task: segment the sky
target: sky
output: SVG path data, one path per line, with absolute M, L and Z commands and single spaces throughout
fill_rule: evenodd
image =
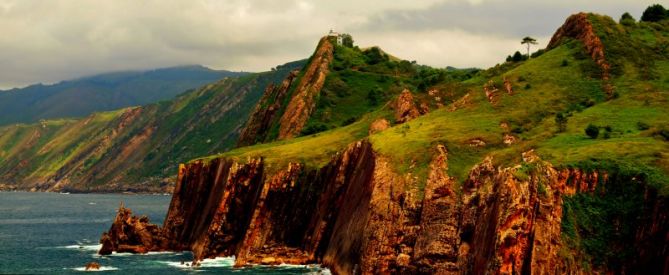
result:
M 545 47 L 551 36 L 570 14 L 583 11 L 605 14 L 617 20 L 626 10 L 638 19 L 645 8 L 656 1 L 634 0 L 505 0 L 339 0 L 335 1 L 279 0 L 69 0 L 0 0 L 0 90 L 37 83 L 50 83 L 105 72 L 125 70 L 138 70 L 183 65 L 199 64 L 216 69 L 252 71 L 265 71 L 275 66 L 310 56 L 319 38 L 332 29 L 339 32 L 350 33 L 359 47 L 378 46 L 394 56 L 436 67 L 474 67 L 485 68 L 502 62 L 506 56 L 524 48 L 520 43 L 521 37 L 532 36 L 538 40 L 537 48 Z

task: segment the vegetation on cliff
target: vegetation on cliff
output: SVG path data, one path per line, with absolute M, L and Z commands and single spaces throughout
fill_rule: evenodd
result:
M 449 174 L 456 181 L 455 193 L 462 194 L 459 186 L 471 179 L 471 169 L 488 155 L 496 166 L 510 166 L 521 162 L 522 153 L 531 150 L 560 169 L 574 169 L 609 175 L 590 192 L 564 193 L 564 222 L 561 226 L 564 245 L 560 253 L 563 260 L 579 270 L 624 270 L 641 263 L 632 257 L 632 250 L 644 250 L 644 259 L 662 259 L 666 254 L 653 254 L 652 241 L 644 238 L 642 247 L 624 245 L 649 232 L 642 229 L 650 223 L 659 223 L 659 231 L 666 230 L 666 217 L 652 211 L 664 204 L 669 193 L 669 148 L 666 115 L 669 111 L 669 51 L 669 21 L 618 24 L 608 16 L 581 13 L 571 16 L 558 31 L 547 49 L 527 60 L 510 61 L 483 71 L 463 71 L 433 70 L 398 61 L 395 73 L 384 75 L 393 65 L 391 59 L 381 59 L 379 63 L 371 64 L 365 52 L 350 48 L 335 48 L 333 67 L 320 94 L 316 110 L 311 117 L 303 137 L 241 148 L 203 160 L 222 158 L 243 161 L 249 158 L 262 158 L 269 174 L 281 170 L 293 162 L 316 168 L 321 167 L 351 143 L 367 136 L 375 153 L 386 159 L 394 172 L 413 180 L 405 188 L 417 198 L 423 197 L 435 146 L 441 143 L 448 151 Z M 427 106 L 421 116 L 400 124 L 392 115 L 401 89 L 411 90 L 414 107 Z M 391 128 L 370 134 L 370 125 L 380 119 L 391 121 Z M 420 77 L 422 69 L 436 72 L 437 77 Z M 528 172 L 521 169 L 513 173 L 519 178 L 528 177 Z M 588 136 L 585 130 L 589 125 L 600 134 Z M 545 194 L 546 184 L 538 184 L 536 188 Z M 660 266 L 659 262 L 648 262 L 649 266 Z M 382 99 L 383 104 L 371 99 Z
M 176 170 L 178 164 L 198 156 L 222 152 L 234 147 L 240 130 L 251 110 L 261 96 L 265 87 L 271 83 L 279 82 L 292 70 L 302 66 L 304 62 L 298 61 L 277 67 L 274 71 L 247 75 L 239 78 L 227 78 L 194 90 L 188 91 L 171 100 L 140 107 L 132 107 L 109 112 L 95 113 L 83 119 L 69 119 L 47 120 L 30 125 L 18 124 L 0 128 L 0 189 L 51 191 L 141 191 L 164 192 Z

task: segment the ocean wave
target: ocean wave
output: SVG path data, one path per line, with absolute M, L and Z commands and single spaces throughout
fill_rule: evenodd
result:
M 99 269 L 95 270 L 86 270 L 86 268 L 84 267 L 80 267 L 72 268 L 72 270 L 89 272 L 106 271 L 111 271 L 118 270 L 118 268 L 109 266 L 101 266 Z
M 101 249 L 102 245 L 100 244 L 78 244 L 74 245 L 70 245 L 58 247 L 58 248 L 75 249 L 93 251 L 98 251 Z
M 142 256 L 163 255 L 171 255 L 178 256 L 183 254 L 183 252 L 161 251 L 150 251 L 152 252 L 143 253 L 139 253 L 121 252 L 123 253 L 113 252 L 112 254 L 108 255 L 100 255 L 96 253 L 92 254 L 92 256 L 97 257 L 123 257 L 138 256 Z
M 180 261 L 157 261 L 159 262 L 174 267 L 188 269 L 195 268 L 195 269 L 199 268 L 222 267 L 230 267 L 234 266 L 235 257 L 218 257 L 211 259 L 205 259 L 199 262 L 200 266 L 194 267 L 190 266 L 191 262 L 187 261 Z

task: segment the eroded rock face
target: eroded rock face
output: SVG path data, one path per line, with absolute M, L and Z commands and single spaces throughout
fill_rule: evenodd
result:
M 323 86 L 327 75 L 329 72 L 329 66 L 333 59 L 334 47 L 328 37 L 323 37 L 320 41 L 311 61 L 305 70 L 303 75 L 300 79 L 280 120 L 278 139 L 287 139 L 299 135 L 308 119 L 313 112 L 316 104 L 315 100 Z
M 279 86 L 271 85 L 266 88 L 262 98 L 255 108 L 239 137 L 238 146 L 239 147 L 251 145 L 268 140 L 266 139 L 271 126 L 278 121 L 279 117 L 278 116 L 281 106 L 285 99 L 291 86 L 299 73 L 299 70 L 294 70 L 285 78 Z
M 236 265 L 257 264 L 296 264 L 321 263 L 337 274 L 568 274 L 586 273 L 582 266 L 568 263 L 560 256 L 564 251 L 562 232 L 563 197 L 581 193 L 595 193 L 599 184 L 607 184 L 609 178 L 606 173 L 596 171 L 586 172 L 576 169 L 558 169 L 540 159 L 532 150 L 522 154 L 523 164 L 510 167 L 497 167 L 489 156 L 471 169 L 467 179 L 460 183 L 448 174 L 448 151 L 443 145 L 435 146 L 422 193 L 418 179 L 410 174 L 403 175 L 395 172 L 390 159 L 376 154 L 368 142 L 362 141 L 350 145 L 322 168 L 316 169 L 293 163 L 269 173 L 261 159 L 249 159 L 244 163 L 222 158 L 206 162 L 199 161 L 181 167 L 175 192 L 162 230 L 142 218 L 132 217 L 129 210 L 122 208 L 109 232 L 104 234 L 102 254 L 116 251 L 145 252 L 149 250 L 192 250 L 196 261 L 215 256 L 236 256 Z M 669 257 L 666 239 L 669 223 L 665 209 L 666 200 L 657 200 L 657 194 L 647 191 L 648 218 L 635 234 L 641 256 L 638 261 L 622 267 L 628 272 L 643 266 L 648 271 L 666 271 L 665 263 Z
M 370 135 L 376 133 L 383 131 L 389 128 L 390 126 L 390 124 L 388 120 L 382 118 L 374 121 L 370 126 L 369 133 Z
M 400 93 L 400 94 L 395 102 L 394 106 L 395 110 L 395 118 L 397 123 L 403 123 L 420 116 L 420 112 L 414 101 L 414 98 L 411 92 L 407 88 Z
M 608 81 L 610 77 L 610 66 L 605 57 L 605 48 L 599 37 L 595 32 L 592 24 L 588 18 L 588 14 L 584 13 L 579 13 L 570 16 L 560 28 L 556 32 L 551 39 L 547 47 L 549 49 L 556 47 L 567 38 L 570 38 L 578 40 L 582 42 L 586 51 L 591 57 L 594 62 L 599 66 L 602 72 L 602 80 L 605 80 L 604 89 L 608 96 L 611 96 L 613 92 L 613 88 Z
M 167 241 L 163 236 L 163 232 L 157 225 L 149 223 L 149 219 L 145 216 L 139 217 L 133 216 L 131 210 L 121 206 L 118 211 L 115 219 L 109 231 L 103 234 L 100 241 L 102 247 L 98 254 L 104 255 L 108 255 L 115 251 L 116 252 L 145 253 L 151 251 L 161 251 L 168 250 Z

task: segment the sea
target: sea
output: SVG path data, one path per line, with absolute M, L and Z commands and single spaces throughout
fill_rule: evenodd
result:
M 145 254 L 115 253 L 108 256 L 97 255 L 100 246 L 98 242 L 101 234 L 109 229 L 120 203 L 133 210 L 133 214 L 147 215 L 152 223 L 162 224 L 170 201 L 171 195 L 89 194 L 37 193 L 23 192 L 0 192 L 0 274 L 76 274 L 85 272 L 85 265 L 90 262 L 98 262 L 102 267 L 96 272 L 119 274 L 206 274 L 210 273 L 223 274 L 329 274 L 328 270 L 316 265 L 308 265 L 254 266 L 242 268 L 233 268 L 234 258 L 226 257 L 204 260 L 198 268 L 185 265 L 192 261 L 192 254 L 188 252 L 157 252 Z

